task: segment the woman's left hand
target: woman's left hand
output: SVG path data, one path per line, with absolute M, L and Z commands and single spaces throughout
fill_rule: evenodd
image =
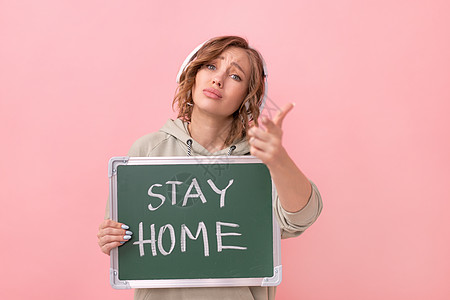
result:
M 282 108 L 272 120 L 263 115 L 261 118 L 261 123 L 265 128 L 254 126 L 248 132 L 250 147 L 250 153 L 264 162 L 269 168 L 274 167 L 287 156 L 287 154 L 282 144 L 282 137 L 283 133 L 282 128 L 282 123 L 286 115 L 291 111 L 294 106 L 294 103 L 289 103 Z

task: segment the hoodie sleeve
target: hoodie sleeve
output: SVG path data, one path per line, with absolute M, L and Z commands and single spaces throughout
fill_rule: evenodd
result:
M 280 225 L 281 233 L 281 238 L 288 238 L 297 236 L 304 232 L 307 228 L 313 224 L 320 214 L 322 210 L 323 205 L 320 194 L 315 184 L 311 182 L 312 191 L 310 197 L 306 206 L 299 211 L 294 213 L 286 211 L 281 205 L 277 193 L 276 196 L 276 200 L 274 206 L 274 210 Z

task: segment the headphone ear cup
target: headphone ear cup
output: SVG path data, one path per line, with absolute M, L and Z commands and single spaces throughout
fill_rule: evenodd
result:
M 266 67 L 264 61 L 265 60 L 263 60 L 265 76 L 264 83 L 264 91 L 261 102 L 261 103 L 259 108 L 261 113 L 263 110 L 267 99 L 268 91 L 268 87 L 267 76 Z
M 176 78 L 176 83 L 179 84 L 181 75 L 189 65 L 196 55 L 197 53 L 206 42 L 209 42 L 207 41 L 204 42 L 196 47 L 186 58 L 180 68 Z

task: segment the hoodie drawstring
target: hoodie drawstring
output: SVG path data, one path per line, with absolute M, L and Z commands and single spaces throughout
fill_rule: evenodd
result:
M 192 147 L 192 143 L 193 143 L 192 139 L 188 139 L 186 142 L 186 143 L 188 147 L 187 152 L 187 156 L 191 156 Z M 232 153 L 236 148 L 235 144 L 234 146 L 233 144 L 229 149 L 227 155 L 228 156 L 230 156 Z
M 191 156 L 192 143 L 192 139 L 188 139 L 186 143 L 187 143 L 188 147 L 187 152 L 187 156 Z
M 227 155 L 228 156 L 230 156 L 232 152 L 237 148 L 235 147 L 237 146 L 233 145 L 229 148 Z

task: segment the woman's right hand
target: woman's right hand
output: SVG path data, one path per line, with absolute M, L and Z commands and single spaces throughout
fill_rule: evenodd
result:
M 100 247 L 102 252 L 109 255 L 111 250 L 112 249 L 122 245 L 131 238 L 132 233 L 127 225 L 109 219 L 105 219 L 99 226 L 99 230 L 97 235 L 98 239 L 98 243 Z

